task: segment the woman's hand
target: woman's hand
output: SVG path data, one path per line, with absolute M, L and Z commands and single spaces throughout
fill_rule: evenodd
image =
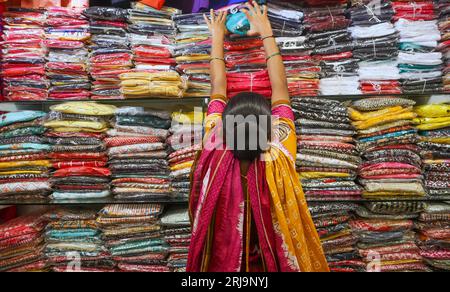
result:
M 226 25 L 228 11 L 220 11 L 216 17 L 215 12 L 212 8 L 210 14 L 210 18 L 209 20 L 205 13 L 204 18 L 207 24 L 213 38 L 219 38 L 224 39 L 227 30 Z
M 268 8 L 265 4 L 262 10 L 257 2 L 253 1 L 246 3 L 248 10 L 244 9 L 240 10 L 245 13 L 251 25 L 251 29 L 247 32 L 249 36 L 259 36 L 264 37 L 273 35 L 271 24 L 268 17 Z

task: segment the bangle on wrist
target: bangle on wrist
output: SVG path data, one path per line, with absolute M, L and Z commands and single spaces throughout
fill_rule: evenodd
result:
M 261 40 L 264 41 L 267 39 L 271 38 L 275 38 L 274 35 L 268 35 L 270 36 L 262 37 L 261 36 Z
M 280 52 L 276 52 L 276 53 L 269 55 L 266 59 L 266 63 L 272 58 L 276 56 L 282 56 Z
M 225 63 L 226 63 L 225 59 L 224 58 L 212 57 L 210 58 L 210 62 L 211 62 L 215 60 L 219 60 Z

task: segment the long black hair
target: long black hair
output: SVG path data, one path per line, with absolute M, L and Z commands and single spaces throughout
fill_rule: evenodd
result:
M 268 143 L 271 138 L 271 109 L 270 102 L 263 96 L 259 94 L 250 92 L 242 92 L 233 97 L 228 103 L 223 113 L 222 121 L 223 125 L 223 138 L 228 148 L 233 151 L 234 156 L 241 161 L 252 161 L 258 158 L 264 152 L 268 149 Z

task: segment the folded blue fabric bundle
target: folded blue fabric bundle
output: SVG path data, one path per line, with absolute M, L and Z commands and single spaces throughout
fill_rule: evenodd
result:
M 10 125 L 15 123 L 32 121 L 33 120 L 46 116 L 46 112 L 36 111 L 17 111 L 15 112 L 11 112 L 3 114 L 0 115 L 0 127 L 2 127 Z

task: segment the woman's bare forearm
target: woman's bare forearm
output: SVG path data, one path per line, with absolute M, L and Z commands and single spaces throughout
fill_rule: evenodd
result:
M 287 81 L 285 68 L 282 57 L 280 53 L 278 45 L 273 37 L 265 38 L 272 35 L 272 31 L 271 30 L 261 35 L 264 40 L 264 48 L 268 59 L 267 62 L 267 66 L 271 83 L 272 89 L 272 104 L 282 101 L 290 101 L 290 99 Z
M 218 95 L 226 96 L 227 92 L 227 82 L 226 69 L 224 57 L 224 42 L 226 31 L 225 25 L 227 17 L 227 11 L 219 11 L 217 16 L 214 11 L 215 10 L 210 10 L 210 19 L 205 14 L 204 17 L 205 21 L 207 24 L 212 36 L 212 45 L 210 65 L 210 72 L 211 84 L 212 88 L 211 92 L 211 96 Z
M 211 92 L 212 95 L 221 95 L 226 96 L 227 92 L 227 83 L 226 68 L 224 60 L 224 36 L 216 36 L 218 35 L 212 37 L 212 46 L 211 57 L 210 70 L 212 91 Z

